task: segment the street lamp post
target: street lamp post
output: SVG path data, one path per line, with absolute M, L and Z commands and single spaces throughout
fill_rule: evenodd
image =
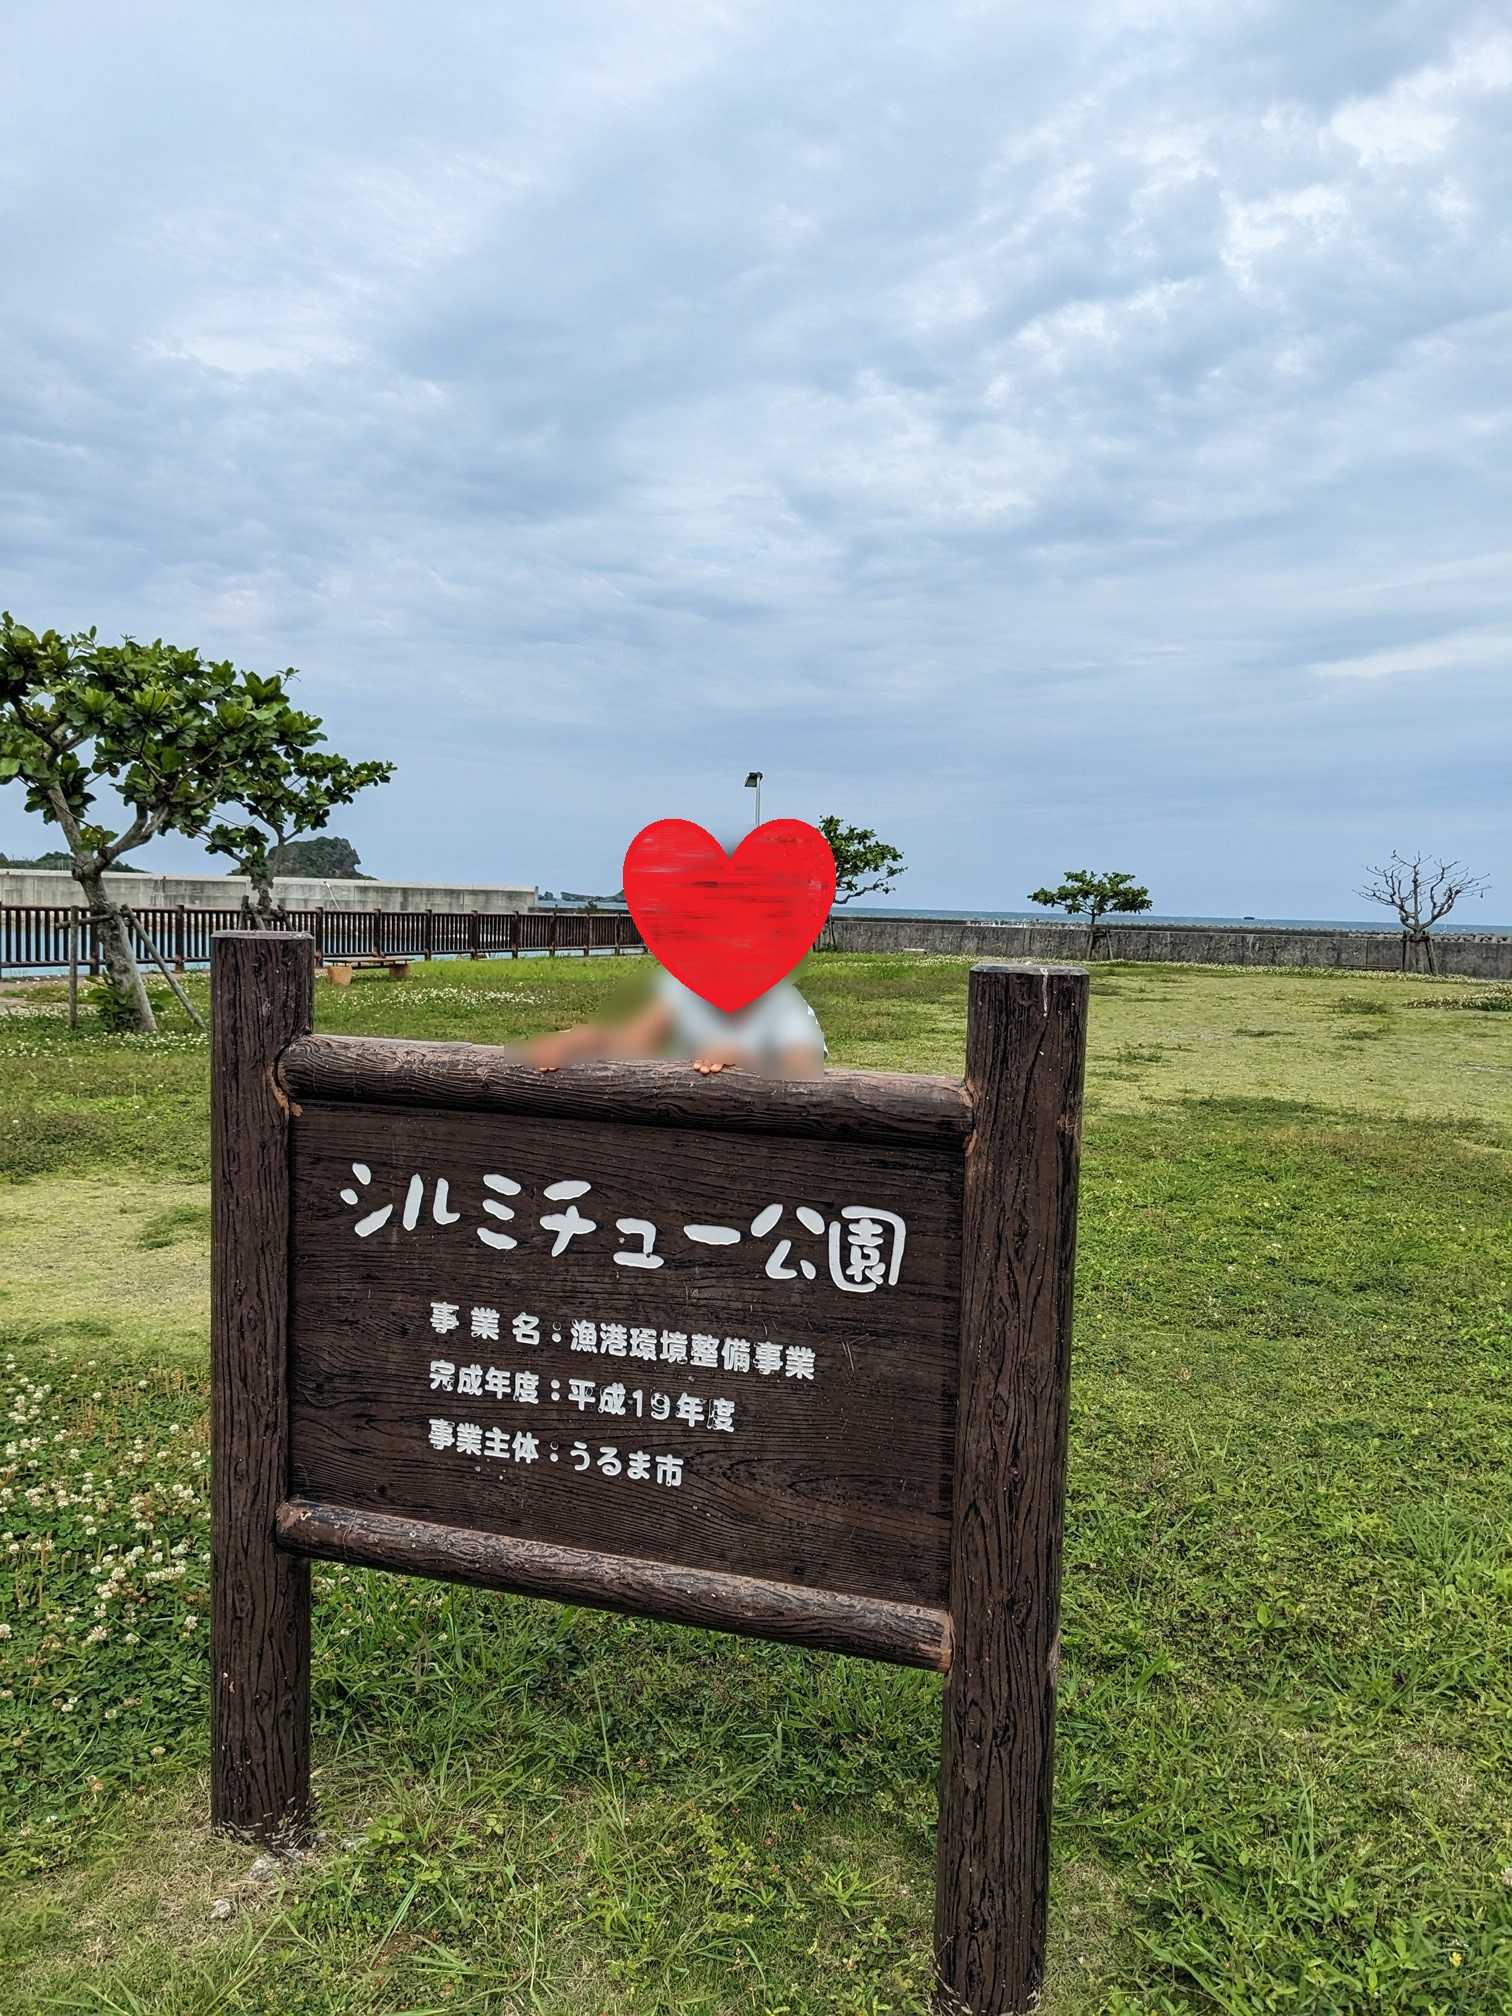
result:
M 745 788 L 755 790 L 755 816 L 752 826 L 759 826 L 761 822 L 761 787 L 763 779 L 763 772 L 753 771 L 747 774 L 745 782 Z

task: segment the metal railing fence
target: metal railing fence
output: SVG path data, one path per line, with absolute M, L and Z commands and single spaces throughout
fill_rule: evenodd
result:
M 550 910 L 507 913 L 322 909 L 286 911 L 281 928 L 310 932 L 322 963 L 383 958 L 419 961 L 438 958 L 638 952 L 644 949 L 633 919 L 625 912 Z M 98 974 L 101 953 L 95 926 L 77 906 L 57 905 L 0 906 L 0 973 L 66 970 L 70 963 L 70 922 L 78 924 L 80 968 Z M 248 928 L 249 920 L 240 908 L 145 907 L 131 912 L 175 970 L 209 964 L 211 939 L 219 931 Z

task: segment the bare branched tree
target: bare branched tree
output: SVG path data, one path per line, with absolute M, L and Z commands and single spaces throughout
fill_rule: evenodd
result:
M 1368 881 L 1355 893 L 1395 910 L 1403 931 L 1403 966 L 1406 970 L 1409 946 L 1420 947 L 1429 974 L 1436 971 L 1430 934 L 1433 926 L 1450 912 L 1463 895 L 1484 892 L 1489 885 L 1488 877 L 1472 875 L 1462 863 L 1423 856 L 1406 857 L 1394 851 L 1387 864 L 1366 867 Z

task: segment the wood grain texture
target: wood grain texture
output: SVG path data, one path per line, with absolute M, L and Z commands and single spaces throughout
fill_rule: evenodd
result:
M 291 1491 L 316 1500 L 510 1537 L 943 1608 L 947 1597 L 959 1325 L 961 1153 L 577 1120 L 306 1102 L 292 1128 Z M 570 1348 L 573 1319 L 812 1351 L 813 1379 L 693 1364 L 579 1353 Z M 835 1223 L 852 1203 L 900 1212 L 908 1227 L 897 1283 L 858 1293 L 833 1284 L 825 1238 L 800 1225 L 799 1204 Z M 538 1461 L 519 1463 L 429 1446 L 434 1418 L 539 1437 Z M 536 1402 L 431 1389 L 431 1361 L 537 1375 Z M 545 1187 L 564 1178 L 592 1184 L 577 1204 L 596 1229 L 555 1257 Z M 683 1395 L 735 1403 L 734 1432 L 652 1415 L 657 1395 L 674 1410 Z M 682 1482 L 673 1490 L 624 1474 L 633 1449 L 683 1459 Z M 626 1413 L 584 1412 L 570 1397 L 573 1378 L 627 1388 Z M 617 1230 L 622 1217 L 655 1223 L 657 1270 L 622 1265 L 639 1243 Z M 520 1184 L 508 1223 L 482 1214 L 489 1172 Z M 618 1475 L 578 1467 L 577 1442 L 617 1452 Z M 715 1224 L 740 1234 L 726 1247 L 691 1242 L 682 1228 Z M 786 1264 L 814 1275 L 774 1281 L 765 1271 L 783 1236 L 791 1242 Z M 474 1308 L 496 1313 L 498 1342 L 469 1334 Z M 774 1200 L 785 1206 L 781 1227 L 757 1237 L 753 1221 Z M 531 1316 L 540 1341 L 517 1345 L 510 1333 L 516 1314 Z M 499 1252 L 480 1242 L 479 1230 L 507 1230 L 519 1246 Z M 388 1204 L 389 1220 L 361 1239 L 354 1224 Z M 455 1331 L 434 1332 L 433 1303 L 455 1308 Z M 418 1174 L 421 1200 L 407 1229 L 401 1208 Z M 341 1198 L 356 1182 L 354 1164 L 367 1174 L 355 1206 Z M 438 1177 L 448 1184 L 441 1224 L 433 1212 Z
M 311 1027 L 314 964 L 313 939 L 282 932 L 216 933 L 212 951 L 212 1823 L 269 1842 L 300 1834 L 309 1819 L 309 1590 L 307 1565 L 275 1547 L 274 1516 L 286 1493 L 289 1204 L 287 1165 L 288 1107 L 273 1070 L 282 1047 Z
M 718 1129 L 837 1141 L 872 1141 L 929 1147 L 960 1146 L 971 1127 L 970 1109 L 959 1080 L 831 1070 L 812 1080 L 770 1079 L 736 1070 L 705 1077 L 684 1064 L 637 1061 L 589 1062 L 546 1073 L 524 1064 L 515 1050 L 465 1044 L 319 1035 L 293 1045 L 283 1060 L 280 1075 L 294 1101 L 350 1102 L 697 1129 Z
M 945 1611 L 817 1590 L 738 1575 L 710 1573 L 628 1556 L 568 1548 L 296 1498 L 278 1508 L 276 1530 L 280 1545 L 297 1553 L 602 1608 L 944 1672 L 950 1664 L 951 1626 Z
M 983 965 L 972 972 L 966 1082 L 977 1124 L 966 1152 L 961 1323 L 961 1373 L 950 1597 L 956 1649 L 945 1701 L 936 1923 L 941 2008 L 986 2016 L 1029 2009 L 1041 1983 L 1046 1931 L 1074 1237 L 1087 995 L 1085 972 Z

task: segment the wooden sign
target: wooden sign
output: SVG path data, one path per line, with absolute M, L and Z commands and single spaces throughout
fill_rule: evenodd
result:
M 309 1825 L 309 1557 L 350 1561 L 932 1668 L 946 1674 L 936 1929 L 941 2008 L 987 2016 L 1028 2008 L 1043 1972 L 1077 1163 L 1087 981 L 1080 970 L 982 965 L 972 972 L 965 1081 L 843 1072 L 792 1082 L 664 1064 L 600 1063 L 543 1073 L 485 1046 L 311 1036 L 314 943 L 288 933 L 221 933 L 214 939 L 213 1821 L 272 1842 Z

